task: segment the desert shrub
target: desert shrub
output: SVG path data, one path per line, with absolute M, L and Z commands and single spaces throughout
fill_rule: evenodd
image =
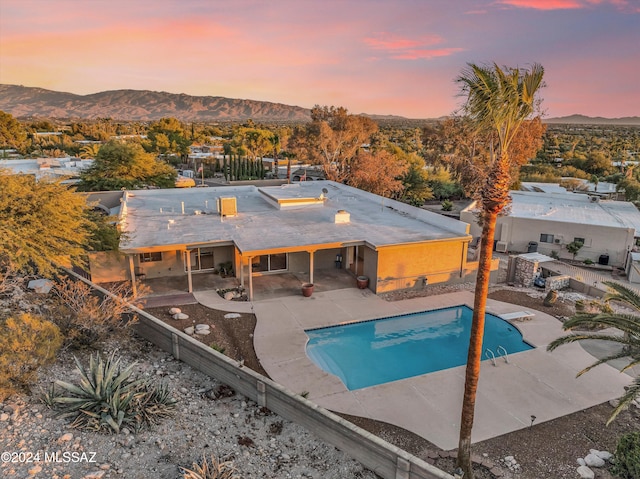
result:
M 80 376 L 80 381 L 78 385 L 58 380 L 54 382 L 48 393 L 44 395 L 43 400 L 48 406 L 57 411 L 59 416 L 72 419 L 71 427 L 101 431 L 110 431 L 118 433 L 124 425 L 138 431 L 144 426 L 156 423 L 172 413 L 176 403 L 165 384 L 153 385 L 150 380 L 135 379 L 132 374 L 135 363 L 123 368 L 120 359 L 115 359 L 115 352 L 105 360 L 97 353 L 90 357 L 89 367 L 85 368 L 76 357 L 75 360 Z M 64 391 L 56 392 L 56 386 Z
M 615 460 L 613 468 L 613 472 L 618 477 L 625 479 L 631 479 L 640 478 L 640 432 L 633 432 L 624 435 L 619 439 L 614 456 Z
M 582 262 L 586 265 L 591 265 L 595 263 L 590 259 L 586 259 Z
M 63 339 L 58 327 L 49 321 L 28 313 L 24 313 L 16 317 L 10 317 L 0 322 L 0 401 L 17 391 L 27 389 L 33 381 L 39 367 L 54 360 L 57 352 L 62 345 Z
M 191 469 L 183 469 L 183 479 L 238 479 L 241 477 L 235 472 L 237 472 L 232 461 L 220 461 L 213 455 L 209 458 L 203 455 L 203 459 L 200 464 L 194 463 Z
M 453 202 L 447 199 L 441 203 L 441 207 L 443 211 L 452 211 L 454 204 Z
M 114 296 L 100 296 L 86 283 L 65 277 L 60 277 L 52 290 L 58 299 L 56 314 L 52 317 L 60 329 L 69 345 L 77 348 L 91 346 L 118 335 L 127 335 L 131 330 L 130 326 L 138 319 L 131 313 L 128 303 L 132 300 L 132 293 L 126 284 L 114 287 L 111 291 Z

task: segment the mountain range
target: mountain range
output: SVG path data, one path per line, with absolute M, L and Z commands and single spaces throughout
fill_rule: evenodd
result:
M 585 116 L 585 115 L 574 114 L 569 116 L 554 118 L 544 119 L 544 123 L 559 124 L 570 124 L 593 125 L 640 125 L 640 116 L 614 118 L 594 117 Z
M 212 122 L 217 121 L 244 121 L 248 119 L 265 122 L 304 122 L 310 120 L 310 109 L 278 103 L 245 99 L 234 99 L 217 96 L 195 96 L 145 90 L 114 90 L 85 95 L 54 91 L 41 88 L 16 85 L 0 84 L 0 110 L 9 113 L 18 118 L 38 117 L 42 118 L 83 119 L 111 118 L 126 121 L 151 121 L 166 117 L 174 117 L 182 121 Z M 640 125 L 640 116 L 617 118 L 588 117 L 583 115 L 573 115 L 565 117 L 544 119 L 545 123 L 632 125 Z M 373 119 L 404 120 L 399 116 L 366 114 Z
M 79 95 L 70 93 L 53 91 L 35 87 L 0 84 L 0 109 L 18 118 L 39 117 L 51 118 L 80 119 L 110 118 L 128 121 L 151 121 L 166 117 L 175 117 L 182 121 L 240 121 L 251 119 L 258 121 L 284 121 L 297 122 L 310 120 L 310 109 L 271 102 L 228 98 L 216 96 L 195 96 L 143 90 L 123 90 L 107 91 L 86 95 Z

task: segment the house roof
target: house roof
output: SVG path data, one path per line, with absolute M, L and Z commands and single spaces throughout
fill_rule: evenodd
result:
M 570 193 L 541 193 L 533 192 L 511 191 L 512 201 L 509 216 L 520 218 L 527 218 L 541 220 L 596 225 L 620 228 L 631 228 L 640 234 L 640 213 L 634 205 L 629 202 L 604 200 L 601 199 L 597 201 L 590 196 Z
M 269 187 L 241 186 L 185 189 L 139 190 L 126 193 L 121 215 L 121 224 L 126 234 L 120 249 L 125 252 L 134 252 L 147 249 L 181 248 L 187 245 L 235 244 L 242 253 L 266 251 L 276 249 L 293 251 L 318 246 L 366 243 L 376 248 L 392 245 L 459 238 L 472 239 L 468 234 L 469 226 L 465 223 L 331 181 L 320 181 Z M 238 215 L 221 217 L 217 212 L 218 198 L 236 197 Z M 342 209 L 350 215 L 349 223 L 335 223 L 336 215 Z

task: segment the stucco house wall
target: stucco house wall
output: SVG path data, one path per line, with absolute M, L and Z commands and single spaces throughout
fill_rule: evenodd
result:
M 412 245 L 401 245 L 382 248 L 378 251 L 378 268 L 376 284 L 376 293 L 391 291 L 399 289 L 420 289 L 429 284 L 436 284 L 459 278 L 466 266 L 467 254 L 467 243 L 463 241 L 436 241 Z

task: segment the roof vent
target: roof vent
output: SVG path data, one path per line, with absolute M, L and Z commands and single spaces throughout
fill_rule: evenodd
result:
M 217 205 L 220 216 L 227 217 L 237 216 L 237 202 L 236 197 L 219 197 L 217 200 Z
M 335 224 L 350 223 L 350 213 L 345 210 L 342 210 L 342 209 L 337 211 L 335 215 L 334 222 Z

